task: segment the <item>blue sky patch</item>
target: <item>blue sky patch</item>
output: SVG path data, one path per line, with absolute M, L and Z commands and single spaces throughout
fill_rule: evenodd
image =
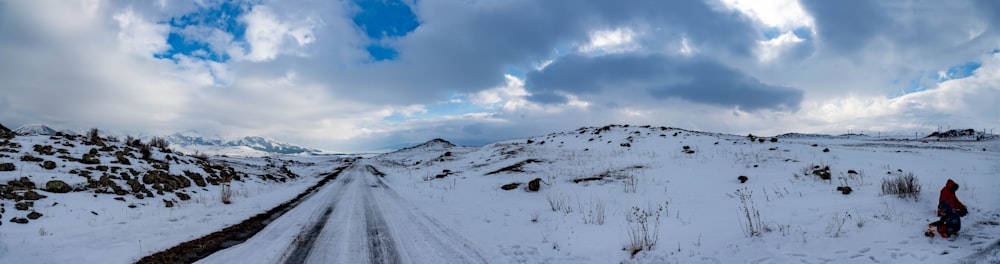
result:
M 972 76 L 975 71 L 983 65 L 979 62 L 973 61 L 949 67 L 948 69 L 942 72 L 931 72 L 933 73 L 922 72 L 918 77 L 907 82 L 899 94 L 891 97 L 893 98 L 912 93 L 924 91 L 936 87 L 938 83 L 946 81 L 966 78 Z M 895 79 L 890 82 L 890 84 L 896 86 L 904 84 L 900 79 Z
M 227 62 L 231 57 L 221 47 L 212 47 L 209 41 L 211 30 L 219 30 L 229 34 L 233 37 L 228 41 L 245 44 L 245 38 L 246 24 L 238 21 L 239 17 L 250 10 L 248 3 L 240 3 L 233 1 L 225 1 L 215 6 L 201 7 L 195 12 L 178 17 L 174 17 L 166 22 L 171 28 L 167 41 L 171 48 L 164 53 L 154 54 L 154 58 L 171 59 L 178 54 L 201 59 L 219 62 Z
M 416 15 L 412 11 L 409 5 L 399 0 L 355 0 L 355 4 L 359 7 L 359 11 L 353 16 L 352 20 L 357 27 L 364 32 L 367 37 L 375 43 L 365 48 L 376 61 L 389 60 L 393 60 L 398 57 L 398 51 L 391 47 L 381 44 L 383 39 L 390 39 L 404 36 L 416 29 L 419 25 Z
M 779 37 L 785 32 L 782 32 L 779 28 L 773 27 L 771 28 L 767 28 L 763 30 L 762 34 L 765 40 L 771 40 Z
M 792 31 L 794 35 L 800 39 L 807 40 L 812 40 L 813 38 L 812 31 L 810 28 L 802 27 L 803 28 L 798 28 Z
M 936 76 L 939 82 L 950 80 L 966 78 L 973 75 L 974 71 L 981 67 L 983 65 L 978 62 L 969 62 L 951 67 L 945 71 L 943 75 Z
M 469 113 L 490 112 L 491 110 L 479 105 L 474 104 L 467 101 L 456 102 L 448 101 L 442 102 L 425 106 L 427 112 L 415 113 L 411 116 L 405 116 L 399 112 L 383 118 L 383 121 L 394 123 L 404 122 L 408 120 L 425 119 L 432 119 L 444 116 L 455 116 Z M 461 98 L 462 96 L 454 95 L 453 98 Z
M 762 31 L 762 37 L 766 40 L 770 40 L 775 39 L 789 32 L 787 31 L 783 31 L 775 26 L 771 28 L 767 28 Z M 801 27 L 795 29 L 790 32 L 800 39 L 805 40 L 812 40 L 812 29 L 805 27 Z
M 370 45 L 365 48 L 370 55 L 375 61 L 392 60 L 396 59 L 398 56 L 398 51 L 390 47 L 379 45 Z

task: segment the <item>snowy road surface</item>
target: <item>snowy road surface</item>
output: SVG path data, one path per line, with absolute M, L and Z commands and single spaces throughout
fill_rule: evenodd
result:
M 375 167 L 359 162 L 344 171 L 337 180 L 328 185 L 245 242 L 209 256 L 197 263 L 431 263 L 483 263 L 487 262 L 472 244 L 428 215 L 400 196 L 389 186 L 384 183 Z

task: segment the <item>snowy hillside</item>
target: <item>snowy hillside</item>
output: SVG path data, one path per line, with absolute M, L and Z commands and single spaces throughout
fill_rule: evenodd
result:
M 129 145 L 105 140 L 94 141 L 80 137 L 35 135 L 27 136 L 0 135 L 0 200 L 0 263 L 128 263 L 150 254 L 237 223 L 289 200 L 320 180 L 319 175 L 343 162 L 332 158 L 317 160 L 291 157 L 254 159 L 190 157 L 153 147 Z
M 441 138 L 390 153 L 353 160 L 326 156 L 235 157 L 201 159 L 157 151 L 145 160 L 119 143 L 108 143 L 107 149 L 71 139 L 45 136 L 19 136 L 3 142 L 0 163 L 13 163 L 15 170 L 0 172 L 5 207 L 0 233 L 0 263 L 131 263 L 145 257 L 146 264 L 181 257 L 182 262 L 221 263 L 833 263 L 1000 263 L 1000 140 L 909 140 L 866 137 L 789 134 L 778 137 L 736 136 L 663 127 L 611 125 L 495 143 L 479 147 L 456 146 Z M 949 178 L 961 185 L 956 196 L 970 208 L 956 239 L 927 238 L 922 233 L 935 217 L 938 193 Z M 233 182 L 233 203 L 220 203 L 221 187 L 210 183 L 200 187 L 193 172 L 208 180 L 215 176 L 209 170 L 241 176 Z M 882 182 L 913 176 L 921 191 L 902 195 L 884 194 Z M 207 238 L 223 233 L 252 216 L 269 225 L 251 231 L 235 230 L 243 239 L 220 241 Z M 46 196 L 25 210 L 14 209 L 30 192 Z M 63 194 L 45 185 L 59 179 L 74 188 Z M 25 217 L 34 210 L 44 215 L 25 224 L 11 223 L 8 219 Z M 194 258 L 183 257 L 192 245 L 211 249 Z M 190 180 L 190 186 L 157 192 L 167 186 Z M 170 180 L 145 182 L 146 175 L 158 175 Z M 52 170 L 45 169 L 47 160 L 57 163 Z

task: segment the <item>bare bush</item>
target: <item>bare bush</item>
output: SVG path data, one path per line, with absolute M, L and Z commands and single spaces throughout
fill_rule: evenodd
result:
M 124 143 L 128 146 L 136 148 L 139 148 L 139 144 L 140 146 L 142 143 L 140 140 L 130 135 L 127 135 L 125 138 Z
M 150 146 L 155 147 L 156 147 L 162 150 L 166 150 L 169 146 L 169 142 L 164 139 L 165 138 L 158 137 L 154 137 L 150 139 L 149 144 Z
M 232 180 L 232 175 L 228 174 L 229 173 L 224 173 L 222 177 L 222 183 L 220 187 L 221 195 L 220 194 L 221 201 L 225 204 L 230 204 L 232 196 L 232 190 L 230 184 Z
M 635 175 L 628 175 L 623 180 L 623 184 L 624 190 L 622 190 L 626 193 L 637 193 L 638 179 Z
M 844 214 L 837 214 L 833 216 L 832 221 L 828 224 L 827 229 L 827 233 L 830 237 L 835 238 L 840 237 L 844 235 L 843 227 L 847 220 L 851 218 L 850 214 L 845 212 Z M 862 221 L 858 223 L 859 228 L 863 225 Z
M 895 174 L 894 176 L 887 178 L 883 178 L 882 183 L 882 195 L 895 195 L 900 198 L 911 198 L 918 199 L 921 188 L 917 178 L 913 174 L 911 171 L 904 174 Z
M 136 140 L 136 142 L 135 146 L 139 151 L 143 160 L 148 160 L 151 158 L 152 154 L 152 149 L 150 145 L 148 144 L 143 143 Z
M 761 220 L 760 213 L 755 204 L 752 198 L 752 192 L 745 188 L 744 189 L 740 189 L 735 192 L 736 197 L 740 200 L 740 205 L 738 213 L 740 217 L 740 224 L 742 229 L 747 237 L 761 236 L 764 232 L 768 232 L 771 230 L 769 226 Z
M 209 157 L 210 156 L 206 153 L 203 153 L 199 151 L 195 151 L 195 153 L 191 155 L 191 157 L 204 161 L 208 161 Z
M 547 197 L 548 202 L 552 211 L 558 212 L 559 211 L 563 211 L 566 213 L 570 213 L 573 211 L 572 207 L 567 204 L 568 203 L 567 198 L 561 195 L 550 194 Z
M 88 140 L 89 143 L 98 144 L 102 142 L 102 141 L 99 135 L 99 130 L 96 128 L 91 128 L 91 129 L 87 131 L 86 136 Z
M 633 206 L 631 212 L 625 215 L 628 229 L 629 250 L 633 256 L 643 250 L 650 250 L 655 246 L 658 241 L 660 222 L 661 216 L 665 210 L 661 205 L 655 208 L 649 208 L 643 209 Z
M 231 202 L 232 195 L 232 191 L 231 187 L 229 183 L 225 183 L 221 185 L 221 195 L 220 195 L 222 203 L 226 204 L 230 204 Z
M 585 224 L 593 224 L 602 225 L 605 223 L 606 213 L 605 203 L 599 199 L 594 199 L 590 202 L 585 205 L 581 204 L 579 209 L 584 215 L 583 219 Z

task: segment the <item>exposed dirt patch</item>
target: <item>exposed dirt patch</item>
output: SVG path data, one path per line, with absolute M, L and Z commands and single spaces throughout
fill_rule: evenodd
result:
M 542 162 L 542 160 L 534 159 L 527 159 L 525 160 L 517 163 L 500 169 L 498 170 L 487 173 L 484 175 L 490 175 L 497 174 L 503 172 L 524 172 L 523 170 L 523 166 L 524 166 L 531 163 L 538 163 Z

